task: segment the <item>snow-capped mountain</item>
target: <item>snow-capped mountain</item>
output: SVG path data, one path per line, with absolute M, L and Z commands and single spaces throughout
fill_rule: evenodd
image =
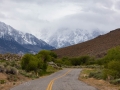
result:
M 26 48 L 35 52 L 37 52 L 41 50 L 42 49 L 46 49 L 51 50 L 49 49 L 53 49 L 55 48 L 51 46 L 42 40 L 37 38 L 33 35 L 28 33 L 25 33 L 18 31 L 10 26 L 5 24 L 6 23 L 0 22 L 0 38 L 7 40 L 13 40 L 17 42 L 19 44 Z
M 41 36 L 42 39 L 52 46 L 56 47 L 57 48 L 65 47 L 68 46 L 80 43 L 94 38 L 102 34 L 103 34 L 103 32 L 97 29 L 95 30 L 90 31 L 79 29 L 74 29 L 64 28 L 60 28 L 62 29 L 58 30 L 53 34 L 49 37 L 46 36 L 48 36 L 47 33 L 46 33 L 42 35 Z

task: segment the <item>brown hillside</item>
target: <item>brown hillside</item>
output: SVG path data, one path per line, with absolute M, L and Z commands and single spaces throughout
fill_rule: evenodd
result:
M 120 29 L 115 29 L 117 30 L 114 30 L 104 35 L 101 35 L 94 39 L 81 43 L 67 47 L 59 49 L 53 50 L 58 56 L 59 58 L 68 56 L 69 57 L 76 57 L 84 55 L 96 56 L 95 57 L 99 58 L 105 55 L 108 49 L 112 48 L 116 46 L 120 45 Z

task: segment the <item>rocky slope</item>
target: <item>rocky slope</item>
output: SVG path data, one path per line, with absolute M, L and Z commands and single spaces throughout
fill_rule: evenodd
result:
M 60 58 L 63 57 L 67 56 L 70 57 L 76 57 L 84 55 L 96 56 L 95 57 L 99 58 L 105 55 L 106 53 L 109 49 L 120 45 L 120 29 L 115 29 L 117 30 L 114 30 L 104 35 L 101 35 L 94 39 L 81 43 L 74 45 L 64 48 L 54 50 L 55 54 L 56 52 L 57 54 Z

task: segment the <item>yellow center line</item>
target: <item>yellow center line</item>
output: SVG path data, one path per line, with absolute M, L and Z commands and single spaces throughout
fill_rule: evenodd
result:
M 53 81 L 52 79 L 48 85 L 47 89 L 45 90 L 52 90 L 52 87 L 55 80 L 63 77 L 68 74 L 71 70 L 69 70 L 69 71 L 62 75 L 53 79 Z

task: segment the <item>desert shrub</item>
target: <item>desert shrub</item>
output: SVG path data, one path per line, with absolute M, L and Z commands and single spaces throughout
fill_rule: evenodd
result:
M 120 61 L 112 61 L 108 63 L 105 68 L 104 73 L 104 79 L 108 78 L 106 77 L 111 77 L 111 79 L 115 79 L 120 78 Z
M 5 65 L 8 66 L 10 65 L 10 61 L 9 63 L 7 60 Z
M 31 75 L 31 73 L 29 73 L 23 70 L 20 70 L 19 73 L 24 76 L 26 77 L 30 77 Z
M 4 80 L 0 80 L 0 84 L 3 84 L 7 82 Z
M 8 66 L 6 68 L 6 72 L 8 75 L 11 71 L 11 68 L 12 67 Z
M 57 66 L 61 67 L 63 64 L 63 63 L 62 59 L 58 59 L 54 62 L 58 65 Z
M 19 62 L 17 62 L 14 67 L 18 69 L 21 69 L 21 66 Z
M 113 48 L 109 50 L 108 49 L 107 55 L 101 60 L 103 60 L 103 64 L 106 63 L 111 62 L 109 61 L 115 60 L 120 61 L 120 46 Z
M 84 68 L 88 68 L 95 69 L 103 69 L 103 66 L 97 65 L 88 65 L 84 66 Z
M 18 75 L 18 71 L 15 67 L 11 67 L 11 74 Z
M 101 58 L 102 59 L 97 60 L 97 64 L 105 66 L 104 67 L 103 74 L 103 78 L 106 79 L 110 78 L 108 79 L 112 80 L 120 78 L 120 46 L 113 48 L 109 50 L 108 51 L 105 57 Z
M 4 65 L 0 65 L 0 72 L 2 72 L 2 74 L 5 70 L 5 69 Z
M 6 73 L 9 74 L 17 75 L 18 74 L 18 70 L 14 67 L 8 66 L 6 68 Z
M 112 84 L 116 84 L 114 85 L 120 84 L 120 79 L 114 79 L 116 80 L 111 80 L 110 83 Z
M 102 65 L 106 65 L 105 66 L 111 61 L 120 61 L 120 46 L 116 47 L 108 50 L 107 54 L 102 58 L 97 60 L 96 59 L 96 64 Z
M 120 73 L 120 61 L 112 61 L 108 63 L 107 68 L 109 69 L 118 71 L 119 75 Z
M 15 61 L 11 61 L 10 66 L 14 67 L 16 65 Z
M 7 76 L 7 80 L 10 81 L 17 81 L 19 78 L 15 75 L 10 74 L 10 75 Z
M 103 79 L 103 75 L 102 71 L 96 71 L 94 72 L 90 72 L 89 77 L 91 78 L 92 77 L 98 79 Z

